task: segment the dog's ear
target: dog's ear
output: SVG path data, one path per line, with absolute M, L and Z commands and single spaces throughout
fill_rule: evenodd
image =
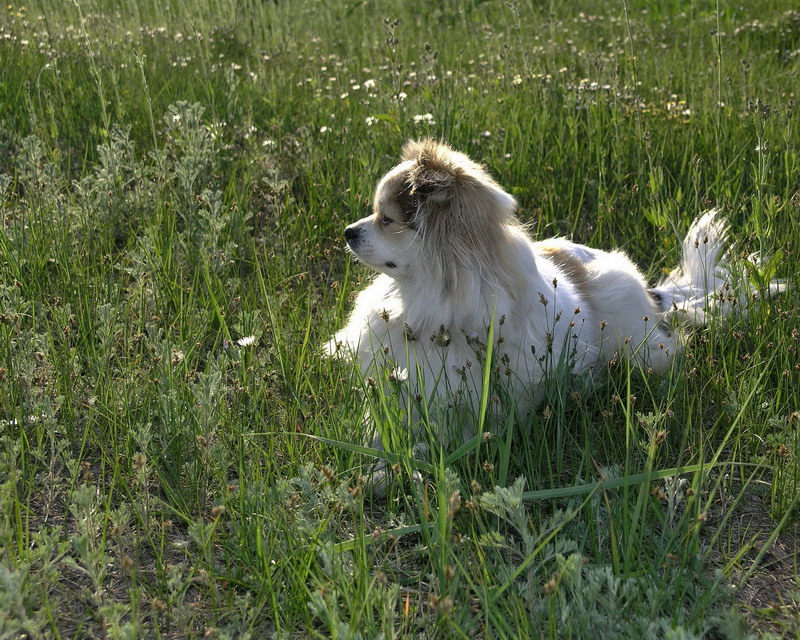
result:
M 423 165 L 417 165 L 410 178 L 413 194 L 417 196 L 420 202 L 433 203 L 443 205 L 451 201 L 455 195 L 456 185 L 456 179 L 453 175 L 446 172 L 435 170 Z
M 404 147 L 402 155 L 403 161 L 411 161 L 415 163 L 409 175 L 409 182 L 413 192 L 421 201 L 443 205 L 452 200 L 459 181 L 463 176 L 463 169 L 454 161 L 456 153 L 446 145 L 430 139 L 409 141 Z
M 462 153 L 456 151 L 444 143 L 429 139 L 409 141 L 404 147 L 401 160 L 413 162 L 408 179 L 413 193 L 420 201 L 445 206 L 450 204 L 460 197 L 462 203 L 468 201 L 472 204 L 476 214 L 485 213 L 489 211 L 497 213 L 502 221 L 512 217 L 517 205 L 515 199 L 501 188 L 490 176 L 484 167 L 474 162 Z
M 443 151 L 452 151 L 445 143 L 439 142 L 431 138 L 425 138 L 418 140 L 408 140 L 404 146 L 401 155 L 401 161 L 413 161 L 418 162 L 429 161 L 436 156 L 441 155 Z

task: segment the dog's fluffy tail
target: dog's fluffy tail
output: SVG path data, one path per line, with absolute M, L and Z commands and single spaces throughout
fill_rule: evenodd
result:
M 731 271 L 728 252 L 728 224 L 718 209 L 711 209 L 698 217 L 692 224 L 683 242 L 681 264 L 667 275 L 651 293 L 665 313 L 673 313 L 692 325 L 701 326 L 707 323 L 707 314 L 715 308 L 723 314 L 730 313 L 737 304 L 743 309 L 748 296 L 753 292 L 752 288 L 744 279 L 734 275 Z M 778 293 L 786 288 L 783 280 L 775 280 L 769 284 L 769 293 Z M 758 257 L 751 257 L 750 262 L 757 263 Z

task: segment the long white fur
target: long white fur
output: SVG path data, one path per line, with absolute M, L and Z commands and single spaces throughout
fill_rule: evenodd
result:
M 357 360 L 362 374 L 383 381 L 388 376 L 405 381 L 409 391 L 477 408 L 483 373 L 478 354 L 493 322 L 495 362 L 502 363 L 520 413 L 541 399 L 541 382 L 553 366 L 565 366 L 578 374 L 590 372 L 623 355 L 646 370 L 668 371 L 681 345 L 666 323 L 667 317 L 681 309 L 693 324 L 702 324 L 715 293 L 730 285 L 730 272 L 725 262 L 727 226 L 717 210 L 706 211 L 691 226 L 684 242 L 680 265 L 657 286 L 649 289 L 644 275 L 623 252 L 591 248 L 559 238 L 536 243 L 514 217 L 516 201 L 497 184 L 482 167 L 444 144 L 428 140 L 408 143 L 401 163 L 387 174 L 377 186 L 374 213 L 348 227 L 350 249 L 361 260 L 381 272 L 358 296 L 347 324 L 327 343 L 327 353 Z M 414 199 L 413 211 L 403 213 L 396 193 L 402 188 Z

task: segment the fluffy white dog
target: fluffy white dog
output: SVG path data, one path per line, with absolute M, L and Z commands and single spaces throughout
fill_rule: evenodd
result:
M 591 248 L 559 238 L 535 242 L 515 218 L 516 201 L 481 166 L 448 146 L 430 139 L 406 143 L 400 163 L 379 180 L 372 214 L 345 228 L 346 243 L 358 259 L 381 273 L 358 296 L 349 322 L 327 343 L 328 354 L 356 358 L 363 374 L 379 384 L 400 380 L 410 397 L 432 399 L 477 410 L 481 397 L 487 341 L 491 335 L 495 376 L 504 379 L 521 415 L 541 397 L 541 381 L 556 368 L 586 375 L 623 355 L 648 371 L 665 372 L 680 348 L 666 318 L 681 311 L 690 323 L 703 324 L 706 310 L 731 279 L 724 260 L 726 225 L 714 209 L 703 214 L 692 224 L 683 243 L 681 264 L 655 287 L 649 287 L 644 276 L 624 253 Z

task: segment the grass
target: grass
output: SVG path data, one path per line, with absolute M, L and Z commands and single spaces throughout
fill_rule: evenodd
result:
M 136 2 L 39 0 L 0 11 L 0 637 L 437 638 L 687 638 L 792 637 L 800 631 L 798 604 L 798 282 L 800 146 L 796 108 L 800 50 L 800 17 L 790 2 L 593 3 L 465 2 Z M 442 449 L 430 433 L 428 462 L 414 456 L 398 399 L 364 386 L 347 366 L 321 358 L 321 344 L 344 322 L 353 295 L 371 275 L 345 255 L 340 231 L 367 208 L 376 179 L 393 164 L 406 138 L 436 136 L 482 160 L 521 203 L 520 216 L 539 235 L 566 234 L 583 243 L 626 249 L 654 278 L 676 263 L 682 234 L 698 210 L 722 205 L 733 223 L 737 257 L 757 251 L 773 257 L 749 277 L 757 287 L 776 275 L 790 279 L 790 292 L 695 334 L 672 375 L 646 379 L 622 364 L 595 390 L 554 375 L 544 404 L 528 417 L 489 410 L 485 436 Z M 377 455 L 364 446 L 366 407 L 390 443 L 396 479 L 385 500 L 373 500 L 364 479 Z

